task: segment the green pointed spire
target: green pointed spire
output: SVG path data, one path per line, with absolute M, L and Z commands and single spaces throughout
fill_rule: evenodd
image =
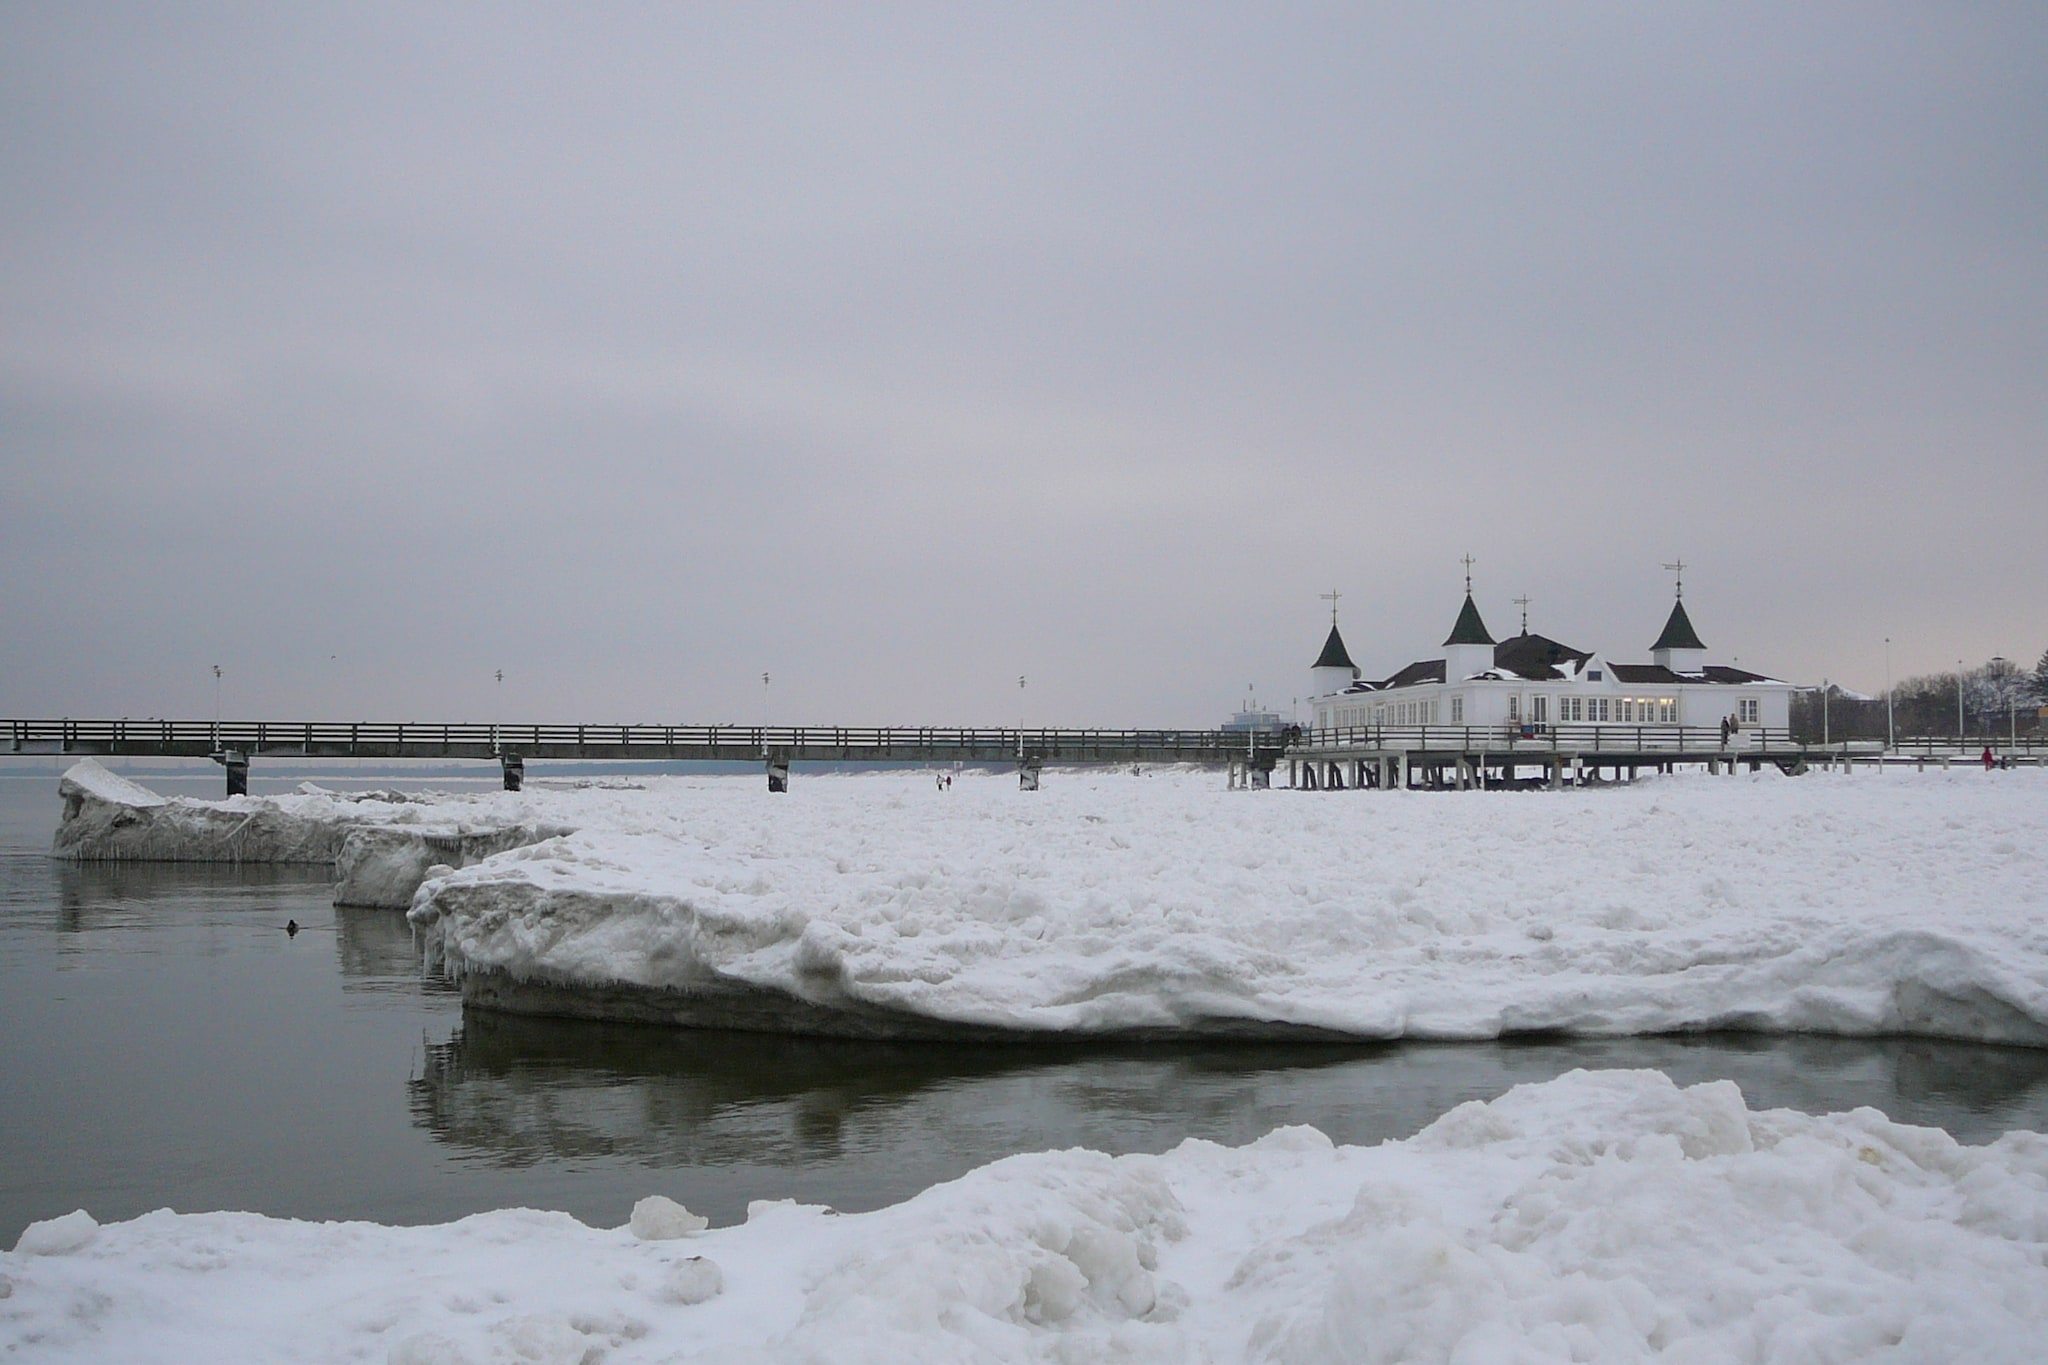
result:
M 1674 649 L 1703 650 L 1707 648 L 1699 638 L 1684 608 L 1681 600 L 1677 600 L 1661 634 L 1651 648 L 1653 652 Z
M 1347 650 L 1334 622 L 1321 653 L 1311 668 L 1336 667 L 1356 671 L 1356 667 L 1348 654 Z
M 1451 633 L 1444 643 L 1445 646 L 1460 645 L 1493 645 L 1495 642 L 1484 625 L 1469 590 Z

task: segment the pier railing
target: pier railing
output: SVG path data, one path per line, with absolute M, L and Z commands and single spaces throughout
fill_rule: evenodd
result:
M 414 759 L 523 757 L 533 759 L 756 760 L 771 756 L 818 761 L 1000 761 L 1033 758 L 1046 762 L 1229 762 L 1254 754 L 1275 755 L 1284 747 L 1279 736 L 1226 730 L 894 727 L 594 725 L 368 722 L 0 719 L 0 750 L 15 754 L 53 754 L 208 757 L 231 751 L 251 756 Z

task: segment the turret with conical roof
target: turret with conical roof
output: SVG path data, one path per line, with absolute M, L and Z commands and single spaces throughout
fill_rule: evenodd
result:
M 1447 680 L 1463 679 L 1488 670 L 1494 666 L 1494 641 L 1482 620 L 1468 585 L 1463 604 L 1450 634 L 1445 641 Z
M 1699 638 L 1683 606 L 1682 598 L 1678 598 L 1659 637 L 1652 647 L 1652 658 L 1655 663 L 1677 673 L 1690 674 L 1697 673 L 1704 667 L 1706 646 Z
M 1349 655 L 1334 618 L 1333 622 L 1321 652 L 1311 667 L 1311 695 L 1322 695 L 1345 690 L 1359 677 L 1359 670 Z

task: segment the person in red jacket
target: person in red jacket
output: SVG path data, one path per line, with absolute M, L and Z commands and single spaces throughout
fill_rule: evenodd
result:
M 1987 745 L 1984 749 L 1982 755 L 1982 761 L 1984 768 L 1988 771 L 1993 769 L 1995 765 L 1994 755 L 1991 748 Z

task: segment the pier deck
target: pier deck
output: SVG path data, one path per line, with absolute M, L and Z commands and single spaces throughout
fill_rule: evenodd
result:
M 1426 784 L 1487 785 L 1517 781 L 1523 769 L 1534 769 L 1556 782 L 1567 772 L 1612 770 L 1618 775 L 1684 765 L 1733 770 L 1770 764 L 1788 772 L 1810 767 L 1852 764 L 1975 762 L 1986 742 L 1922 737 L 1902 738 L 1892 745 L 1869 739 L 1816 744 L 1781 728 L 1745 727 L 1729 735 L 1717 727 L 1617 724 L 1574 724 L 1549 726 L 1372 726 L 1304 731 L 1286 751 L 1290 785 L 1321 789 L 1409 785 L 1419 778 Z M 2030 734 L 1989 740 L 1996 758 L 2034 764 L 2048 761 L 2048 737 Z

